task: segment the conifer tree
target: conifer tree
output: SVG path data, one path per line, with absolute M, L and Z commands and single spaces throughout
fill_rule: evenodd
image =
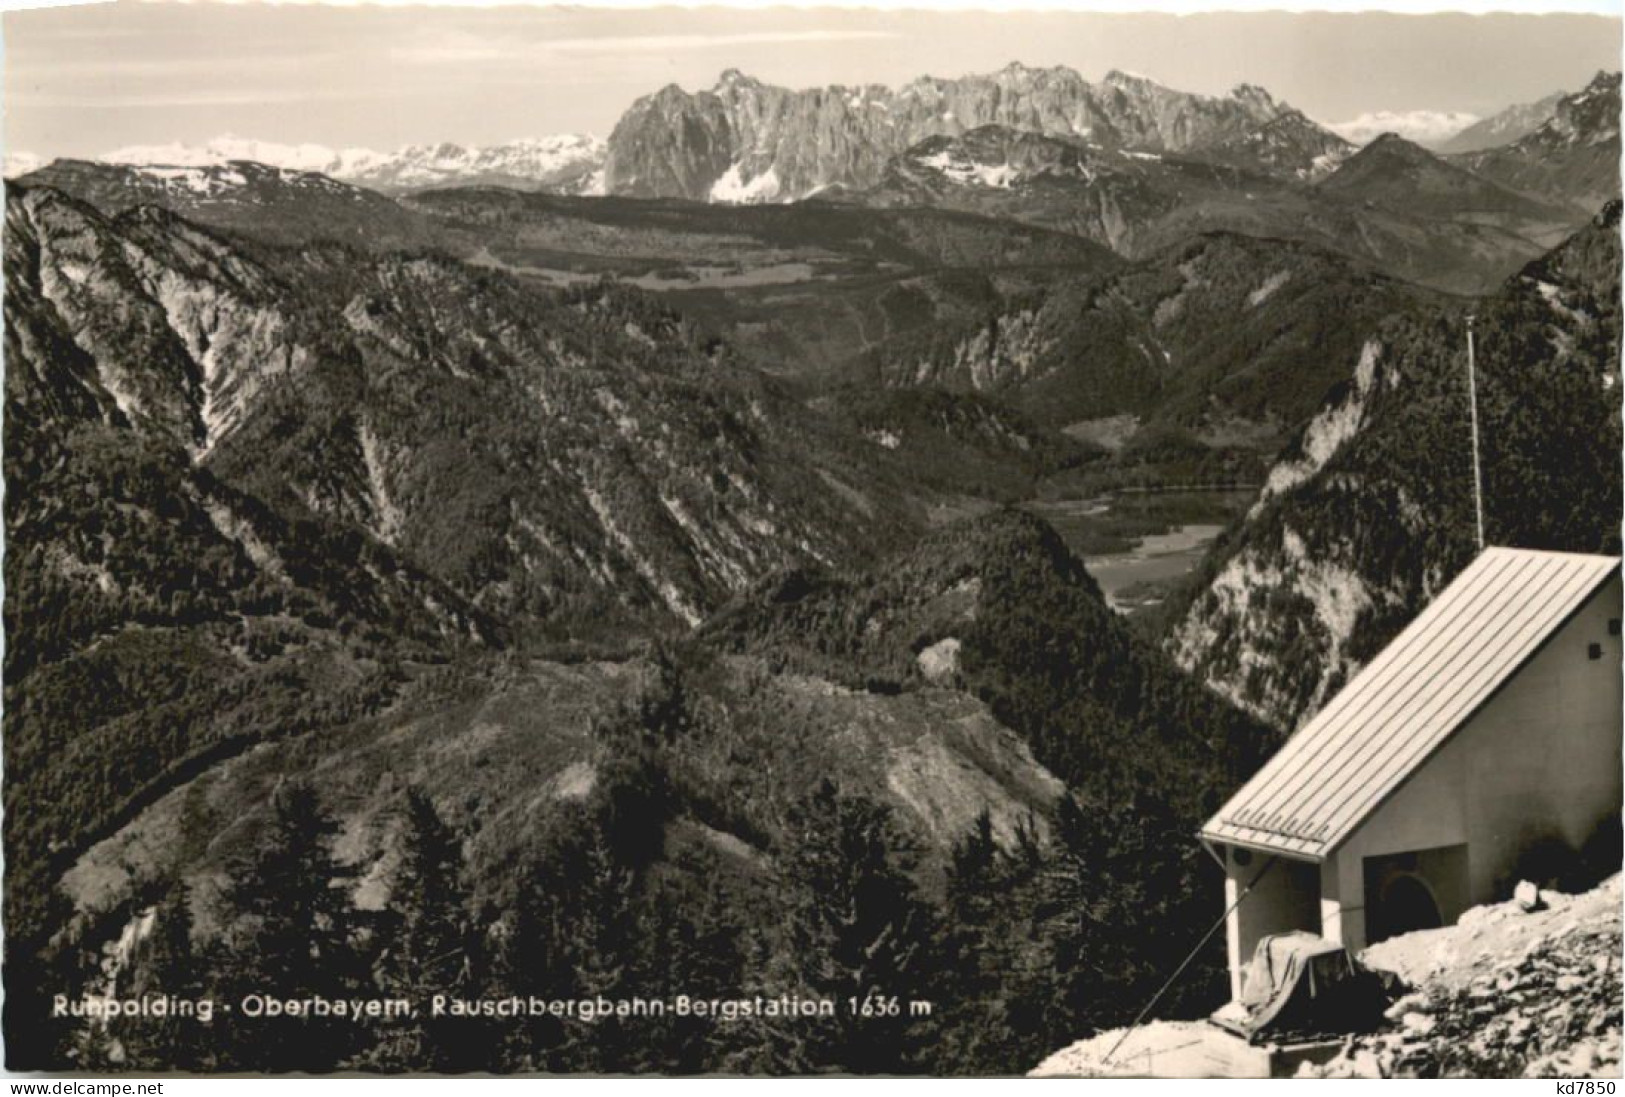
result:
M 151 933 L 131 959 L 129 978 L 118 988 L 120 997 L 169 998 L 194 1002 L 203 996 L 209 954 L 192 937 L 191 891 L 184 879 L 177 878 L 153 911 Z M 152 1070 L 205 1071 L 212 1066 L 214 1037 L 222 1020 L 212 1016 L 206 1025 L 198 1017 L 174 1013 L 161 1017 L 120 1018 L 108 1026 L 122 1051 L 125 1064 L 131 1069 Z
M 649 995 L 671 1001 L 681 994 L 702 1000 L 739 998 L 743 982 L 742 928 L 734 905 L 742 898 L 729 893 L 711 867 L 690 856 L 680 867 L 689 886 L 670 876 L 645 895 L 639 910 L 640 946 L 631 981 Z M 737 1024 L 708 1018 L 667 1016 L 640 1023 L 639 1068 L 664 1074 L 692 1074 L 725 1070 L 722 1056 L 736 1034 Z
M 1011 1031 L 1009 985 L 1022 964 L 1021 948 L 1031 946 L 1020 919 L 1026 904 L 1020 863 L 999 846 L 989 812 L 984 809 L 975 820 L 971 830 L 951 851 L 946 886 L 947 914 L 940 954 L 945 985 L 941 1053 L 944 1073 L 1007 1073 L 1014 1069 L 1013 1055 L 1021 1044 L 1020 1033 Z
M 935 929 L 931 911 L 908 874 L 914 863 L 914 849 L 897 830 L 886 808 L 867 800 L 843 795 L 827 778 L 789 813 L 781 866 L 783 927 L 767 992 L 833 1001 L 835 1017 L 817 1020 L 797 1019 L 765 1026 L 769 1069 L 782 1072 L 908 1073 L 931 1069 L 924 1051 L 930 1022 L 910 1015 L 912 1002 L 932 1000 L 936 962 L 931 953 Z
M 562 944 L 573 970 L 572 990 L 581 998 L 611 1000 L 640 993 L 631 980 L 640 943 L 636 873 L 612 848 L 604 825 L 587 828 L 559 860 L 558 891 L 569 912 Z M 630 1027 L 620 1019 L 610 1017 L 568 1027 L 567 1054 L 574 1070 L 600 1072 L 626 1070 L 626 1054 L 637 1046 L 636 1021 Z
M 273 812 L 261 841 L 231 864 L 225 899 L 232 920 L 228 961 L 221 977 L 236 1013 L 227 1020 L 228 1070 L 331 1072 L 347 1064 L 366 1028 L 344 1018 L 246 1018 L 239 1007 L 245 995 L 262 995 L 294 1000 L 318 996 L 334 1000 L 353 996 L 365 986 L 364 963 L 354 934 L 356 921 L 350 897 L 353 873 L 336 859 L 332 846 L 338 830 L 308 785 L 295 782 L 281 786 L 273 798 Z
M 489 1066 L 478 1057 L 486 1045 L 477 1020 L 432 1015 L 434 995 L 466 996 L 474 984 L 474 956 L 462 842 L 422 791 L 414 787 L 406 792 L 399 862 L 392 882 L 384 940 L 375 976 L 379 994 L 413 1002 L 416 1014 L 382 1029 L 365 1065 L 380 1069 L 455 1073 Z

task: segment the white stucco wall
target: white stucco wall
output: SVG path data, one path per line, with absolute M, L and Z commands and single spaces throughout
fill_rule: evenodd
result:
M 1604 817 L 1621 813 L 1622 638 L 1609 635 L 1608 620 L 1621 617 L 1621 585 L 1616 576 L 1487 705 L 1369 818 L 1322 866 L 1322 932 L 1356 949 L 1366 945 L 1363 867 L 1365 858 L 1467 843 L 1468 874 L 1464 907 L 1507 898 L 1496 891 L 1522 851 L 1539 836 L 1556 835 L 1577 849 Z M 1589 659 L 1588 645 L 1601 644 L 1601 658 Z M 1447 923 L 1463 910 L 1443 910 Z
M 1320 868 L 1316 863 L 1280 858 L 1271 866 L 1271 854 L 1255 853 L 1247 855 L 1247 865 L 1240 864 L 1235 848 L 1226 851 L 1226 909 L 1231 908 L 1246 887 L 1253 885 L 1246 899 L 1227 919 L 1227 946 L 1232 998 L 1239 999 L 1242 989 L 1242 974 L 1260 939 L 1271 934 L 1297 929 L 1317 930 L 1319 897 L 1318 878 Z

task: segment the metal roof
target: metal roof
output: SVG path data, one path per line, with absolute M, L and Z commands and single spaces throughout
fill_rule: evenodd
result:
M 1619 558 L 1496 547 L 1484 551 L 1415 620 L 1270 759 L 1201 830 L 1204 839 L 1265 849 L 1304 859 L 1320 860 L 1335 849 L 1505 683 L 1619 570 Z

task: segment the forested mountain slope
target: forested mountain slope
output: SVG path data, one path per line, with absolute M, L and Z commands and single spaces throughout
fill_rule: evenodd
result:
M 111 219 L 52 190 L 8 187 L 6 343 L 8 797 L 32 806 L 7 817 L 8 862 L 19 880 L 61 865 L 143 802 L 215 760 L 261 741 L 376 710 L 397 688 L 403 662 L 442 661 L 464 646 L 489 647 L 515 636 L 589 637 L 634 621 L 657 631 L 685 623 L 766 571 L 800 560 L 847 560 L 880 550 L 912 520 L 883 477 L 859 477 L 887 455 L 859 434 L 819 433 L 818 421 L 712 356 L 666 313 L 617 295 L 537 296 L 505 276 L 426 256 L 369 257 L 341 248 L 249 251 L 164 212 L 141 207 Z M 15 886 L 10 926 L 26 937 L 44 893 Z
M 1363 329 L 1388 315 L 1424 307 L 1440 298 L 1317 249 L 1226 234 L 1203 235 L 1108 276 L 1057 282 L 1041 291 L 1013 295 L 1002 308 L 913 336 L 900 336 L 868 354 L 866 361 L 886 385 L 977 392 L 1020 408 L 1039 422 L 1088 434 L 1092 420 L 1130 416 L 1136 426 L 1120 456 L 1123 461 L 1175 461 L 1230 478 L 1255 479 L 1272 453 L 1316 409 L 1329 387 L 1349 375 Z
M 502 1070 L 1009 1072 L 1064 1033 L 1122 1021 L 1163 975 L 1166 939 L 1195 940 L 1218 903 L 1212 866 L 1183 836 L 1257 758 L 1265 739 L 1260 727 L 1181 677 L 1156 648 L 1135 637 L 1047 526 L 1006 511 L 930 537 L 912 550 L 842 580 L 804 568 L 757 583 L 689 641 L 639 659 L 561 663 L 514 656 L 460 662 L 416 678 L 379 714 L 275 744 L 215 767 L 79 858 L 65 880 L 86 950 L 125 917 L 122 985 L 234 994 L 276 965 L 278 986 L 309 994 L 450 992 L 470 997 L 670 994 L 856 997 L 874 993 L 935 1005 L 930 1013 L 854 1020 L 752 1015 L 739 1024 L 604 1025 L 583 1040 L 570 1025 L 469 1019 L 367 1026 L 273 1024 L 248 1038 L 188 1042 L 145 1020 L 123 1021 L 101 1034 L 44 1028 L 29 1053 L 47 1057 L 56 1040 L 93 1062 L 116 1047 L 134 1063 L 229 1068 L 275 1061 L 315 1070 L 461 1063 Z M 269 934 L 325 926 L 322 967 L 284 960 Z M 272 899 L 265 878 L 295 897 L 341 885 L 320 911 Z M 1209 953 L 1186 987 L 1199 1000 L 1216 983 L 1219 957 Z M 54 954 L 60 977 L 82 978 L 72 951 Z M 455 970 L 429 962 L 449 948 L 467 956 Z

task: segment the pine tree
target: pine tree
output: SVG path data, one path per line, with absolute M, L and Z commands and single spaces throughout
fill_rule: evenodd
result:
M 990 814 L 985 809 L 976 819 L 970 833 L 951 850 L 946 891 L 948 915 L 940 950 L 945 984 L 939 1069 L 943 1073 L 987 1074 L 1017 1072 L 1023 1036 L 1011 1026 L 1009 991 L 1013 978 L 1024 966 L 1020 951 L 1031 944 L 1022 922 L 1027 903 L 1023 862 L 1002 850 L 995 836 Z
M 232 922 L 222 980 L 235 1014 L 227 1019 L 227 1069 L 324 1072 L 342 1068 L 356 1051 L 365 1027 L 343 1018 L 243 1017 L 240 1002 L 250 994 L 294 1000 L 319 996 L 334 1000 L 355 996 L 366 986 L 350 895 L 353 873 L 336 859 L 332 846 L 338 827 L 323 811 L 313 790 L 303 783 L 288 783 L 274 794 L 272 818 L 261 842 L 231 864 L 225 898 Z
M 378 1069 L 453 1073 L 488 1067 L 479 1054 L 488 1049 L 479 1020 L 433 1015 L 434 995 L 467 996 L 474 982 L 474 953 L 462 843 L 422 791 L 413 787 L 405 796 L 399 863 L 392 882 L 383 946 L 375 974 L 379 994 L 408 1001 L 416 1007 L 415 1015 L 383 1029 L 363 1065 Z
M 43 936 L 27 937 L 8 931 L 4 941 L 5 992 L 3 1005 L 6 1069 L 16 1071 L 57 1069 L 64 1062 L 80 1065 L 74 1055 L 79 1024 L 74 1019 L 54 1017 L 51 1005 L 55 988 L 84 988 L 97 974 L 98 955 L 72 941 L 49 944 Z M 49 887 L 25 899 L 43 910 L 38 925 L 69 926 L 75 907 L 59 888 Z M 5 892 L 6 926 L 19 926 L 18 908 L 26 901 L 18 893 L 24 890 L 15 877 L 8 877 Z
M 208 955 L 194 940 L 190 889 L 184 879 L 177 878 L 152 913 L 153 921 L 151 933 L 133 957 L 128 979 L 118 989 L 119 996 L 158 999 L 170 996 L 177 1000 L 196 1001 L 203 996 Z M 212 1067 L 214 1039 L 223 1021 L 215 1016 L 206 1024 L 196 1017 L 173 1014 L 163 1017 L 118 1018 L 107 1027 L 122 1049 L 125 1066 L 132 1069 L 152 1070 L 206 1071 Z
M 835 1017 L 764 1025 L 766 1068 L 778 1072 L 908 1073 L 931 1068 L 924 1054 L 929 1023 L 910 1016 L 912 1001 L 931 1001 L 937 961 L 931 954 L 935 920 L 908 873 L 914 863 L 914 850 L 897 830 L 884 806 L 842 794 L 826 779 L 788 814 L 781 867 L 783 928 L 766 992 L 833 1001 Z
M 669 877 L 645 897 L 640 907 L 640 950 L 635 962 L 632 982 L 648 995 L 670 1001 L 681 995 L 703 1000 L 739 998 L 743 980 L 744 960 L 735 906 L 740 898 L 726 893 L 713 868 L 692 859 L 679 867 L 691 883 L 687 886 Z M 734 1033 L 734 1025 L 707 1018 L 669 1016 L 649 1019 L 639 1025 L 638 1069 L 664 1074 L 694 1074 L 725 1070 L 723 1055 Z
M 1195 943 L 1217 912 L 1213 907 L 1214 888 L 1199 876 L 1200 865 L 1177 815 L 1153 798 L 1145 795 L 1080 803 L 1068 796 L 1057 807 L 1055 851 L 1042 876 L 1039 919 L 1053 977 L 1044 1011 L 1054 1041 L 1125 1024 L 1169 972 L 1170 952 Z M 1193 1001 L 1201 1001 L 1214 989 L 1212 972 L 1198 968 L 1186 974 L 1181 991 Z M 1177 997 L 1164 1003 L 1169 1011 L 1177 1011 Z
M 637 900 L 637 877 L 633 868 L 616 855 L 603 824 L 584 831 L 581 839 L 562 860 L 558 892 L 570 913 L 561 944 L 574 972 L 572 988 L 580 998 L 612 1000 L 641 993 L 642 988 L 633 985 L 632 975 L 640 941 Z M 574 1070 L 615 1073 L 629 1069 L 628 1056 L 638 1045 L 637 1020 L 629 1024 L 612 1017 L 570 1027 L 565 1053 Z
M 492 982 L 492 993 L 564 999 L 578 994 L 576 968 L 578 952 L 575 902 L 588 872 L 582 847 L 593 816 L 577 803 L 561 811 L 550 832 L 543 836 L 540 850 L 522 870 L 503 924 Z M 510 1071 L 567 1073 L 572 1070 L 576 1051 L 576 1022 L 553 1017 L 533 1017 L 504 1027 L 502 1063 Z

